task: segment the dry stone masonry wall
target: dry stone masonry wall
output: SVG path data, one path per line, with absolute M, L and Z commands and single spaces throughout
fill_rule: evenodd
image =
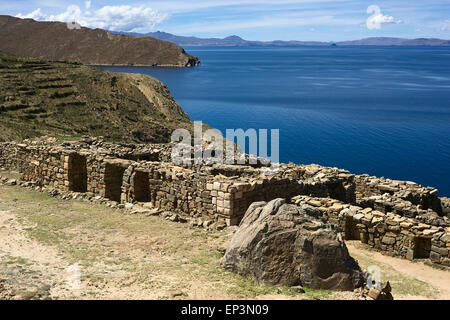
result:
M 355 175 L 345 170 L 314 165 L 281 164 L 277 174 L 265 177 L 258 168 L 242 165 L 223 165 L 188 167 L 175 166 L 170 161 L 170 145 L 123 145 L 108 143 L 99 138 L 84 138 L 78 141 L 61 141 L 45 137 L 18 143 L 14 142 L 0 143 L 0 167 L 19 170 L 22 180 L 64 192 L 82 193 L 97 198 L 105 198 L 115 204 L 142 203 L 164 212 L 173 212 L 183 220 L 189 220 L 195 225 L 210 226 L 218 228 L 239 224 L 246 211 L 253 202 L 284 198 L 296 204 L 303 210 L 311 210 L 324 219 L 338 227 L 350 239 L 357 239 L 386 253 L 406 258 L 429 258 L 434 262 L 449 266 L 450 234 L 450 198 L 439 198 L 436 189 L 419 185 L 413 182 L 399 181 L 365 175 Z
M 442 221 L 442 226 L 431 225 L 423 223 L 419 220 L 390 212 L 384 212 L 368 207 L 364 208 L 329 198 L 315 198 L 307 196 L 298 196 L 291 199 L 292 203 L 298 205 L 300 214 L 306 214 L 315 216 L 335 225 L 343 232 L 346 240 L 358 240 L 376 249 L 394 256 L 398 256 L 412 260 L 418 258 L 430 258 L 433 262 L 442 264 L 450 267 L 450 228 L 446 219 L 441 217 L 435 218 Z

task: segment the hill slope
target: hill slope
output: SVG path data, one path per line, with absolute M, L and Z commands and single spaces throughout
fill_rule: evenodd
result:
M 116 141 L 129 142 L 168 142 L 173 129 L 181 127 L 191 128 L 191 121 L 178 104 L 173 100 L 167 87 L 157 80 L 146 75 L 113 73 L 75 63 L 50 62 L 33 58 L 26 58 L 0 52 L 0 141 L 18 139 L 44 135 L 82 135 L 87 134 L 109 138 Z
M 189 55 L 178 45 L 151 37 L 139 37 L 110 33 L 100 29 L 83 28 L 79 29 L 69 29 L 66 23 L 56 22 L 40 22 L 30 19 L 22 19 L 4 15 L 0 15 L 0 50 L 6 52 L 27 56 L 52 60 L 63 60 L 87 64 L 110 65 L 175 66 L 179 67 L 199 65 L 198 58 Z

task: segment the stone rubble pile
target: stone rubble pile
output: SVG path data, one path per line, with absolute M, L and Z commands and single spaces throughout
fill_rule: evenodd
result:
M 356 187 L 356 197 L 363 200 L 371 197 L 372 196 L 378 196 L 386 194 L 390 195 L 395 199 L 404 200 L 409 202 L 413 205 L 420 205 L 421 209 L 432 209 L 438 213 L 442 213 L 442 205 L 440 200 L 437 196 L 438 194 L 438 190 L 432 187 L 424 187 L 414 182 L 408 181 L 402 181 L 376 177 L 363 174 L 355 177 Z
M 366 300 L 370 299 L 375 300 L 394 300 L 394 298 L 392 294 L 392 289 L 389 281 L 385 281 L 387 282 L 383 282 L 377 289 L 375 286 L 365 283 L 363 287 L 355 289 L 354 291 L 356 295 L 356 297 L 360 300 Z

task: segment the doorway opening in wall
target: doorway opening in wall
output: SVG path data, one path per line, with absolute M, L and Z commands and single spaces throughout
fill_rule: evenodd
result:
M 135 170 L 134 181 L 134 200 L 138 201 L 139 202 L 149 202 L 150 200 L 150 195 L 149 176 L 148 172 L 136 171 Z
M 123 176 L 125 170 L 126 169 L 118 165 L 107 163 L 105 167 L 105 174 L 104 178 L 105 186 L 105 197 L 109 199 L 117 202 L 121 201 L 122 186 Z
M 329 186 L 329 197 L 339 200 L 343 202 L 347 202 L 346 195 L 346 191 L 342 183 L 335 183 L 330 185 Z
M 86 157 L 78 154 L 70 154 L 69 157 L 68 172 L 69 190 L 76 192 L 87 192 L 87 164 Z
M 431 243 L 431 239 L 429 238 L 417 237 L 415 238 L 414 239 L 414 253 L 413 258 L 418 259 L 423 259 L 428 258 L 430 257 Z
M 360 238 L 360 234 L 359 229 L 357 226 L 357 224 L 353 219 L 352 217 L 346 217 L 345 224 L 345 239 L 348 240 L 361 240 Z

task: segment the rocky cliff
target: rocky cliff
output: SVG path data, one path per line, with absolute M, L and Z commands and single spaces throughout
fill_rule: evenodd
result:
M 167 87 L 156 79 L 145 75 L 112 73 L 101 69 L 82 65 L 77 63 L 53 62 L 31 58 L 22 57 L 0 52 L 0 141 L 20 139 L 48 134 L 74 136 L 87 134 L 104 137 L 114 141 L 131 142 L 168 142 L 173 129 L 181 127 L 191 128 L 191 121 L 178 104 L 173 100 Z
M 30 19 L 23 19 L 2 15 L 0 19 L 0 51 L 21 55 L 52 60 L 62 60 L 87 64 L 102 65 L 129 65 L 152 66 L 173 66 L 177 67 L 194 66 L 199 64 L 199 59 L 188 54 L 178 45 L 151 37 L 138 37 L 126 35 L 113 34 L 101 29 L 77 28 L 69 29 L 66 23 L 56 22 L 40 22 Z

